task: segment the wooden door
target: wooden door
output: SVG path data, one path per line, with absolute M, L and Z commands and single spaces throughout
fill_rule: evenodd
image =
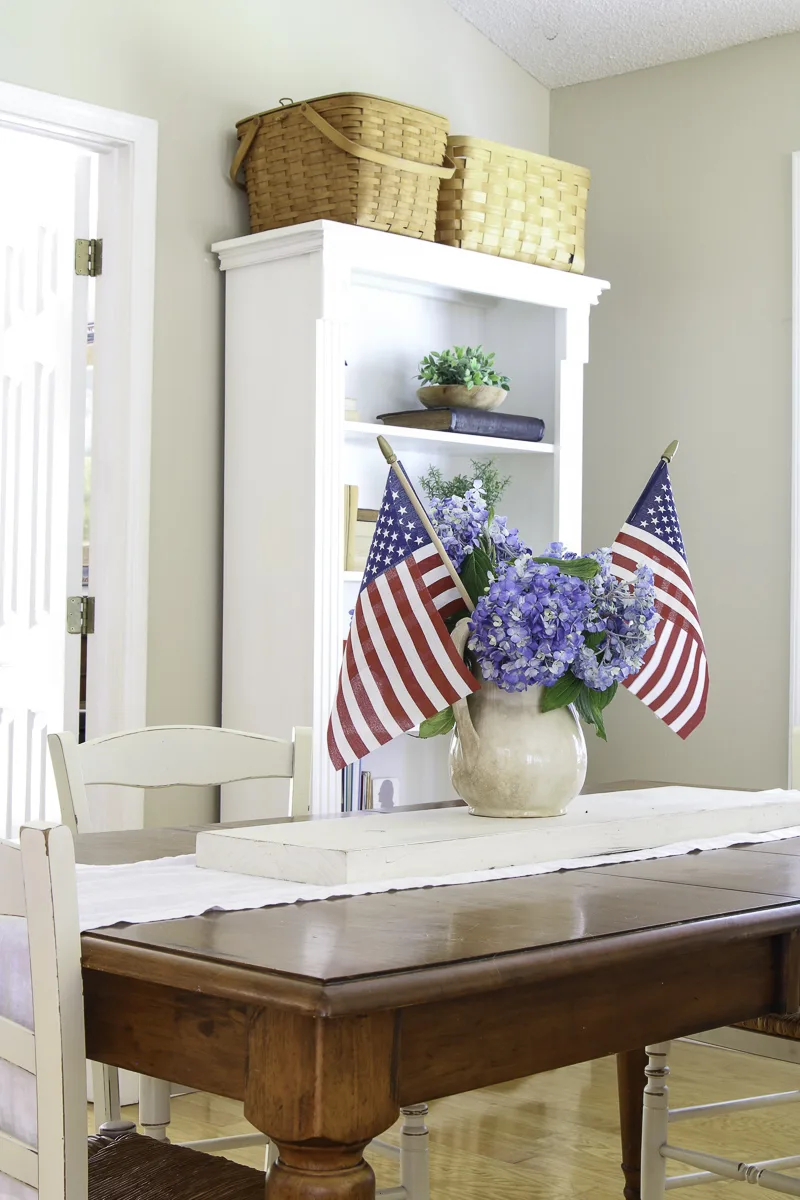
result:
M 0 399 L 0 835 L 13 836 L 22 820 L 56 817 L 58 806 L 45 743 L 48 731 L 78 728 L 80 638 L 66 633 L 66 597 L 81 594 L 86 384 L 87 278 L 74 275 L 74 240 L 89 229 L 90 158 L 69 144 L 30 134 L 0 130 Z

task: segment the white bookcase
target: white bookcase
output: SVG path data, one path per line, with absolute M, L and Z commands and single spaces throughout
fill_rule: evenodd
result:
M 378 507 L 388 470 L 374 439 L 381 432 L 389 439 L 415 483 L 433 462 L 449 475 L 468 469 L 471 458 L 494 457 L 512 480 L 500 506 L 536 550 L 557 537 L 577 550 L 581 542 L 582 378 L 588 355 L 589 312 L 608 285 L 603 281 L 322 220 L 215 244 L 226 279 L 225 470 L 222 720 L 225 726 L 286 737 L 294 724 L 314 726 L 314 808 L 333 813 L 340 807 L 340 784 L 327 759 L 326 732 L 349 618 L 360 576 L 343 570 L 343 485 L 357 484 L 361 507 Z M 479 344 L 496 352 L 496 366 L 512 380 L 503 411 L 543 417 L 546 439 L 538 443 L 383 427 L 377 415 L 417 406 L 415 373 L 422 354 L 457 344 Z M 424 741 L 406 735 L 368 757 L 373 777 L 399 779 L 398 805 L 452 797 L 447 768 L 447 737 Z M 284 811 L 283 789 L 265 795 L 263 783 L 243 783 L 224 789 L 222 819 L 231 820 Z M 344 421 L 345 395 L 357 399 L 360 422 Z

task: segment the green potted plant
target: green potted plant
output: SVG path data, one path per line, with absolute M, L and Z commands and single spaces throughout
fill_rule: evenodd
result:
M 494 366 L 494 353 L 484 352 L 481 346 L 473 347 L 458 346 L 439 352 L 431 352 L 421 360 L 417 377 L 424 385 L 417 390 L 417 396 L 426 408 L 456 407 L 489 410 L 498 407 L 506 398 L 511 384 L 507 376 L 498 374 Z

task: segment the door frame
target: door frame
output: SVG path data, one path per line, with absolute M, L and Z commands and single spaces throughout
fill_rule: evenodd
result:
M 800 150 L 792 153 L 792 438 L 790 608 L 790 681 L 789 714 L 790 718 L 789 741 L 789 787 L 800 788 Z
M 115 471 L 106 472 L 104 503 L 113 515 L 115 551 L 110 584 L 114 597 L 114 627 L 102 635 L 104 644 L 94 646 L 92 671 L 101 673 L 96 682 L 103 697 L 102 712 L 86 713 L 90 736 L 146 725 L 151 427 L 156 219 L 157 121 L 0 81 L 0 126 L 50 136 L 99 152 L 100 232 L 103 237 L 106 263 L 114 266 L 97 297 L 96 325 L 101 326 L 103 346 L 97 345 L 95 374 L 103 390 L 105 450 L 114 456 Z

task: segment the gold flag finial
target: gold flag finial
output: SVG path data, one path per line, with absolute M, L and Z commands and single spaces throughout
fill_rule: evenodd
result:
M 661 460 L 670 463 L 672 459 L 677 451 L 679 444 L 679 440 L 673 440 L 662 453 Z
M 377 440 L 380 448 L 387 462 L 392 465 L 397 461 L 397 457 L 387 440 L 382 436 L 378 436 Z

